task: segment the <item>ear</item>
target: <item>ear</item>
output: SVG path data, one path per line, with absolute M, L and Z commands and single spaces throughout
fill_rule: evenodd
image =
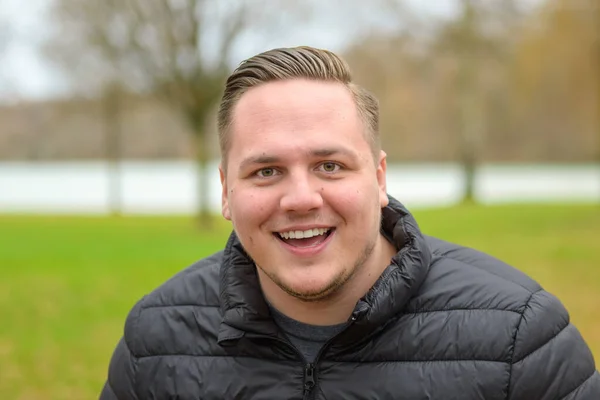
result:
M 219 169 L 220 179 L 222 187 L 222 214 L 225 219 L 231 221 L 231 215 L 229 207 L 228 194 L 227 182 L 226 178 L 226 174 L 224 171 L 222 164 L 220 164 Z
M 380 151 L 379 161 L 378 161 L 376 173 L 379 189 L 379 196 L 381 208 L 382 208 L 388 205 L 389 201 L 387 193 L 386 172 L 387 167 L 386 160 L 387 155 L 384 151 Z

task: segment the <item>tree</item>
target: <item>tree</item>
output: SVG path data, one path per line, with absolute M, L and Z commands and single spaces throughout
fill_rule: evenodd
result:
M 502 74 L 497 67 L 489 68 L 490 64 L 499 65 L 505 64 L 514 45 L 510 32 L 517 22 L 519 12 L 513 0 L 487 3 L 470 0 L 461 0 L 459 16 L 443 24 L 434 41 L 432 49 L 436 53 L 449 55 L 456 60 L 457 117 L 459 136 L 459 157 L 464 173 L 464 181 L 463 202 L 470 203 L 475 201 L 475 173 L 483 150 L 487 127 L 486 120 L 486 97 L 493 91 L 506 90 L 497 84 L 484 83 L 485 74 L 492 70 L 497 74 Z
M 278 10 L 272 3 L 264 4 L 257 0 L 244 2 L 205 0 L 55 0 L 52 12 L 58 29 L 48 42 L 48 49 L 55 59 L 71 69 L 77 65 L 71 77 L 86 90 L 100 92 L 103 87 L 119 85 L 130 90 L 158 96 L 164 104 L 177 110 L 187 122 L 194 135 L 199 172 L 198 193 L 200 222 L 204 225 L 209 224 L 209 188 L 206 171 L 211 155 L 208 148 L 207 121 L 221 93 L 223 82 L 229 72 L 235 46 L 240 38 L 253 27 L 252 34 L 267 33 L 280 18 L 271 18 Z M 290 5 L 289 1 L 281 4 Z
M 592 49 L 595 61 L 593 63 L 595 66 L 596 75 L 594 77 L 596 82 L 595 99 L 597 112 L 596 116 L 597 142 L 597 161 L 600 166 L 600 71 L 600 0 L 588 0 L 591 12 L 593 16 L 595 29 L 594 45 Z
M 474 185 L 478 150 L 482 127 L 482 116 L 481 103 L 478 97 L 477 82 L 478 59 L 477 48 L 480 44 L 480 34 L 478 30 L 477 12 L 471 0 L 462 0 L 462 16 L 458 23 L 456 34 L 459 63 L 458 87 L 459 94 L 460 148 L 460 155 L 464 171 L 465 183 L 463 197 L 463 202 L 474 202 Z
M 596 118 L 597 139 L 598 143 L 597 154 L 597 161 L 600 165 L 600 71 L 600 4 L 600 0 L 589 0 L 590 5 L 594 16 L 595 24 L 595 45 L 593 51 L 595 55 L 595 62 L 594 62 L 596 73 L 595 77 L 596 83 L 596 94 L 595 98 L 597 111 Z
M 102 109 L 106 142 L 106 154 L 108 161 L 108 202 L 109 212 L 114 216 L 119 216 L 122 212 L 122 191 L 120 162 L 121 158 L 122 128 L 121 120 L 122 108 L 122 89 L 118 84 L 114 83 L 106 86 L 104 93 L 102 93 Z
M 521 132 L 529 133 L 520 146 L 530 154 L 537 152 L 556 162 L 571 162 L 592 161 L 599 155 L 598 114 L 598 61 L 596 19 L 594 8 L 598 4 L 598 0 L 549 0 L 539 5 L 519 40 L 514 66 L 513 86 L 516 93 L 513 103 L 516 113 L 515 118 Z

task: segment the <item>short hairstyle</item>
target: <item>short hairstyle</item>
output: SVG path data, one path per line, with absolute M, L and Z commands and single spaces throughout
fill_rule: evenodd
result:
M 379 106 L 377 98 L 365 89 L 353 83 L 349 66 L 343 59 L 330 51 L 304 46 L 290 48 L 277 48 L 256 55 L 242 62 L 227 79 L 218 112 L 218 124 L 219 142 L 223 165 L 226 169 L 227 156 L 230 145 L 230 130 L 232 123 L 232 117 L 235 106 L 243 94 L 252 88 L 268 82 L 287 80 L 296 78 L 330 82 L 338 82 L 346 86 L 353 96 L 358 112 L 365 125 L 366 137 L 371 147 L 375 163 L 378 162 L 380 148 L 379 131 Z

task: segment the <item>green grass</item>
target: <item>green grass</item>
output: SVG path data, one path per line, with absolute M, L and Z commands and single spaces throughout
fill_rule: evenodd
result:
M 228 224 L 219 220 L 210 232 L 199 232 L 190 218 L 144 217 L 134 218 L 0 216 L 0 399 L 62 399 L 96 399 L 105 379 L 108 363 L 116 342 L 121 335 L 126 314 L 136 300 L 174 274 L 196 260 L 222 248 L 230 229 Z M 511 263 L 532 276 L 563 301 L 596 357 L 600 360 L 600 319 L 596 317 L 600 304 L 600 206 L 528 206 L 460 207 L 415 212 L 418 222 L 426 233 L 480 249 Z

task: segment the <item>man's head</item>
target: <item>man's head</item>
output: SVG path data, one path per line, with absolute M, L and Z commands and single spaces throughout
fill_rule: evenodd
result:
M 357 110 L 365 126 L 365 135 L 371 147 L 376 162 L 381 149 L 379 135 L 379 107 L 377 99 L 368 91 L 352 82 L 351 72 L 346 62 L 338 56 L 330 51 L 308 47 L 274 49 L 261 53 L 244 61 L 228 78 L 219 108 L 218 115 L 218 123 L 219 141 L 223 168 L 227 168 L 228 153 L 230 149 L 232 117 L 236 105 L 243 94 L 255 87 L 271 82 L 295 79 L 303 79 L 327 82 L 334 82 L 342 84 L 351 94 L 356 104 Z
M 331 52 L 305 48 L 271 50 L 245 61 L 229 78 L 219 113 L 219 126 L 223 159 L 220 169 L 222 186 L 222 214 L 231 221 L 242 244 L 257 266 L 263 289 L 268 297 L 275 292 L 283 292 L 305 301 L 322 300 L 337 292 L 363 271 L 380 262 L 381 238 L 379 232 L 381 208 L 388 204 L 385 179 L 385 154 L 379 148 L 377 137 L 377 102 L 372 96 L 352 83 L 346 64 Z

